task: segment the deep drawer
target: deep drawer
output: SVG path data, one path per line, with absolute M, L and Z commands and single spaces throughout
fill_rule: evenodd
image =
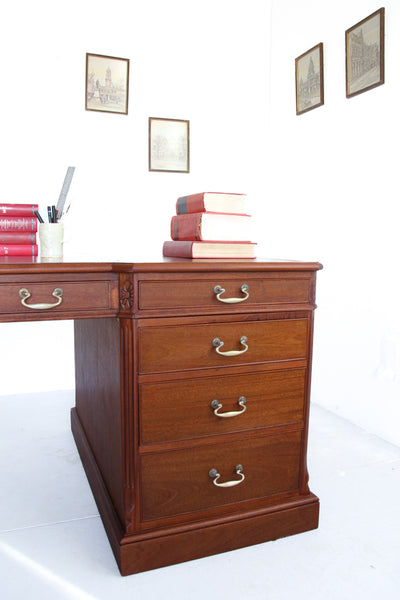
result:
M 211 309 L 223 312 L 234 309 L 244 309 L 263 305 L 302 304 L 312 302 L 312 279 L 309 273 L 292 274 L 284 274 L 264 273 L 260 276 L 243 272 L 243 275 L 236 275 L 220 274 L 205 278 L 196 277 L 183 279 L 178 276 L 171 275 L 166 279 L 149 280 L 143 279 L 139 281 L 138 290 L 138 309 L 144 311 L 163 310 L 185 311 L 185 309 Z M 244 284 L 248 286 L 247 292 L 241 289 Z M 219 290 L 225 290 L 219 294 Z
M 305 369 L 293 369 L 231 376 L 193 379 L 146 384 L 140 385 L 140 444 L 147 444 L 235 432 L 302 421 L 305 390 Z M 222 408 L 216 409 L 218 414 L 236 413 L 232 416 L 217 416 L 211 403 L 217 399 Z M 245 401 L 239 404 L 238 400 L 244 397 Z
M 139 328 L 140 360 L 139 373 L 156 373 L 213 367 L 223 367 L 270 361 L 277 361 L 306 358 L 307 353 L 308 319 L 288 319 L 286 320 L 256 321 L 243 321 L 232 323 L 213 323 L 193 325 L 180 325 L 159 327 L 155 326 Z M 216 339 L 223 341 L 224 345 L 217 347 L 212 344 Z M 222 355 L 217 352 L 240 352 L 233 356 Z M 240 342 L 244 335 L 247 339 L 246 345 Z
M 299 469 L 301 446 L 301 431 L 244 441 L 244 440 L 216 445 L 193 447 L 187 449 L 141 456 L 141 512 L 143 521 L 147 521 L 231 504 L 297 490 L 299 485 Z M 242 465 L 245 479 L 233 487 L 217 487 L 208 472 L 215 468 L 220 475 L 219 484 L 242 479 L 235 471 L 236 465 Z

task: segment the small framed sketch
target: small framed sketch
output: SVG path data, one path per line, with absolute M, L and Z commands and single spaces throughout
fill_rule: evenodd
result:
M 385 9 L 381 8 L 352 27 L 345 31 L 346 63 L 346 97 L 348 98 L 366 91 L 378 86 L 384 83 L 384 27 Z
M 86 53 L 86 93 L 85 106 L 86 110 L 117 113 L 124 114 L 128 114 L 129 69 L 129 59 Z
M 181 172 L 184 173 L 189 173 L 189 121 L 185 120 L 156 118 L 149 117 L 149 171 Z
M 321 42 L 295 59 L 296 97 L 296 114 L 299 115 L 318 107 L 324 104 L 324 85 L 323 62 L 323 44 Z

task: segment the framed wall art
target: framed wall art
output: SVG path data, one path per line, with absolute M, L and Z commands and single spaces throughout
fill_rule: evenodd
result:
M 128 114 L 129 71 L 129 59 L 86 53 L 86 91 L 85 106 L 86 110 L 116 113 L 124 114 Z
M 155 171 L 176 172 L 189 173 L 189 120 L 157 118 L 149 117 L 149 171 Z
M 381 8 L 347 30 L 345 34 L 346 62 L 346 97 L 348 98 L 366 91 L 383 84 L 384 82 L 384 29 L 385 9 Z
M 296 114 L 299 115 L 318 107 L 324 104 L 324 84 L 323 61 L 323 44 L 319 43 L 295 59 L 296 100 Z

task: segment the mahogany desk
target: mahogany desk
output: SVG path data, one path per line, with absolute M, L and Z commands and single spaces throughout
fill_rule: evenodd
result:
M 72 431 L 101 516 L 121 573 L 126 575 L 255 544 L 318 527 L 319 500 L 308 488 L 307 445 L 316 270 L 321 269 L 320 263 L 244 261 L 170 260 L 154 263 L 30 263 L 6 258 L 0 261 L 0 318 L 1 322 L 75 319 L 76 406 L 72 410 Z

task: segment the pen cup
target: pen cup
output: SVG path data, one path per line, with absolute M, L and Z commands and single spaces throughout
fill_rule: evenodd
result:
M 39 223 L 39 232 L 40 252 L 41 258 L 63 258 L 63 243 L 64 227 L 63 223 Z

